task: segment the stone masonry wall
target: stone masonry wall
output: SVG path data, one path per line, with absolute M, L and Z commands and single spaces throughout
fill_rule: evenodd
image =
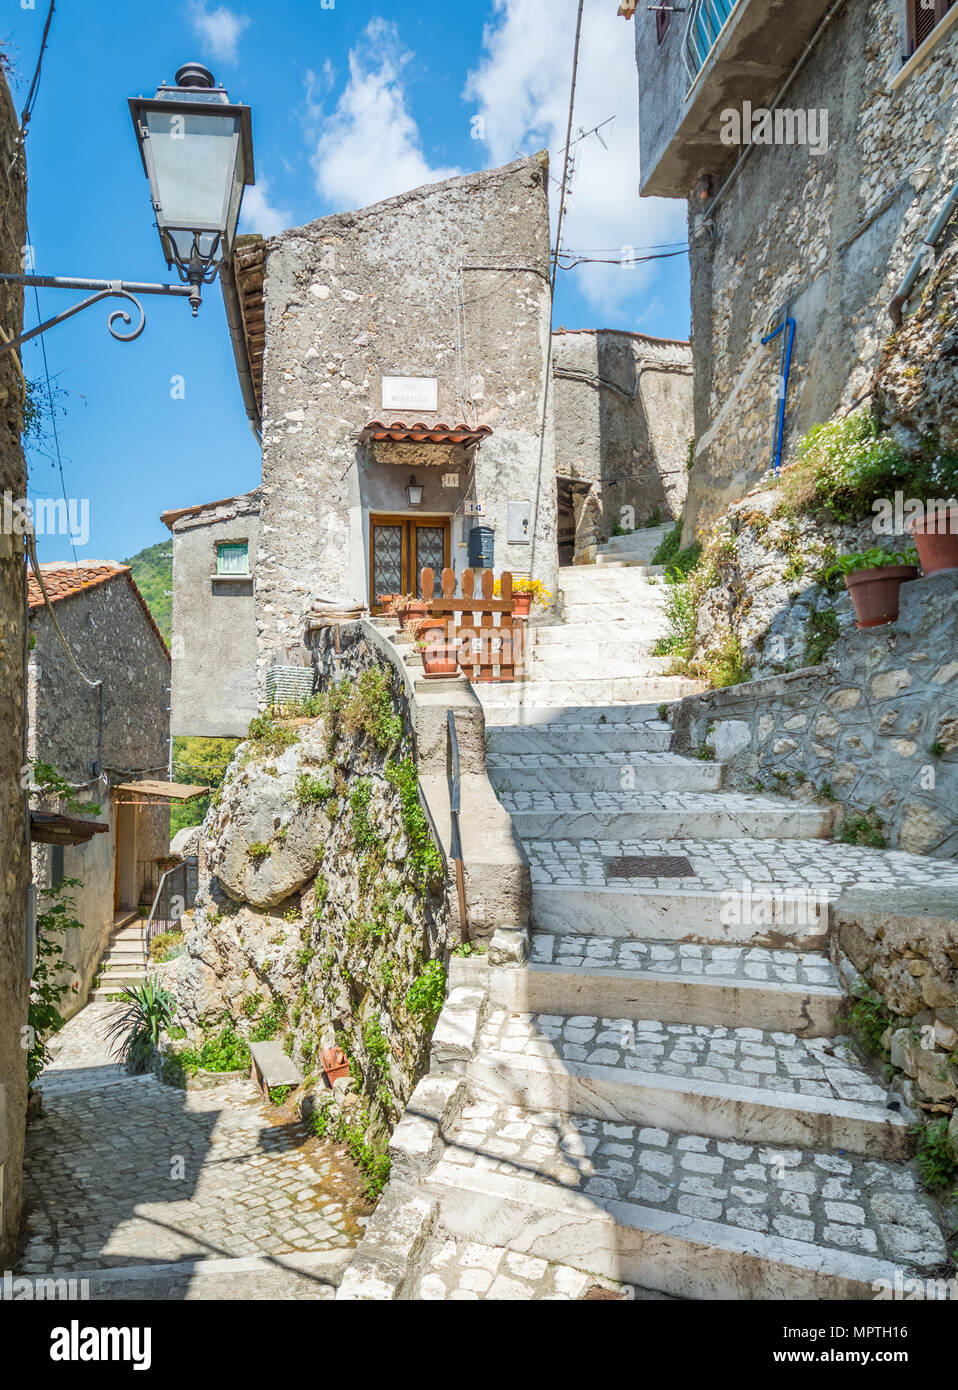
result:
M 682 516 L 688 481 L 687 454 L 692 433 L 692 358 L 689 344 L 610 330 L 559 331 L 553 335 L 553 381 L 556 440 L 556 469 L 559 476 L 591 484 L 588 501 L 598 539 L 607 540 L 615 524 L 633 530 L 657 514 L 662 522 Z
M 452 558 L 459 570 L 466 566 L 464 499 L 483 500 L 496 535 L 496 569 L 535 574 L 554 592 L 556 495 L 552 410 L 546 375 L 550 328 L 548 197 L 545 159 L 538 157 L 410 192 L 360 211 L 327 217 L 270 240 L 266 255 L 262 524 L 256 579 L 260 696 L 273 658 L 304 638 L 304 615 L 318 595 L 365 597 L 368 585 L 368 512 L 405 513 L 409 468 L 375 461 L 357 439 L 366 424 L 383 416 L 381 385 L 384 376 L 418 376 L 438 379 L 438 411 L 385 411 L 393 419 L 486 423 L 494 430 L 476 454 L 474 481 L 462 469 L 458 490 L 441 487 L 442 468 L 420 466 L 417 477 L 426 490 L 419 515 L 453 513 Z M 530 502 L 532 544 L 507 544 L 507 501 Z
M 305 1113 L 332 1101 L 381 1148 L 426 1066 L 433 1016 L 416 1009 L 408 991 L 435 973 L 441 1000 L 445 961 L 456 937 L 447 906 L 444 867 L 417 799 L 409 702 L 398 670 L 369 647 L 351 646 L 350 672 L 339 687 L 326 680 L 322 712 L 314 716 L 252 726 L 259 736 L 241 744 L 203 826 L 198 900 L 186 936 L 186 953 L 159 972 L 176 996 L 178 1016 L 193 1044 L 217 1029 L 226 1014 L 246 1037 L 271 1017 L 288 1053 L 306 1076 Z M 324 1090 L 318 1054 L 339 1044 L 350 1060 L 352 1081 Z
M 759 339 L 789 311 L 797 322 L 786 431 L 786 452 L 807 429 L 868 397 L 892 327 L 885 309 L 958 174 L 958 112 L 954 103 L 958 30 L 953 28 L 920 70 L 897 92 L 887 85 L 901 65 L 904 5 L 898 0 L 847 0 L 788 93 L 789 109 L 828 111 L 829 149 L 817 157 L 802 145 L 756 147 L 717 210 L 710 233 L 691 212 L 693 337 L 696 360 L 695 403 L 696 454 L 686 514 L 685 543 L 751 486 L 771 464 L 782 337 L 763 348 Z M 956 442 L 955 355 L 946 353 L 936 367 L 934 425 L 946 444 Z M 914 313 L 925 285 L 921 281 L 908 307 Z
M 24 758 L 23 738 L 26 719 L 24 680 L 25 634 L 25 571 L 23 545 L 19 538 L 0 533 L 0 1001 L 0 1168 L 2 1172 L 0 1231 L 0 1268 L 10 1268 L 20 1217 L 22 1157 L 27 1099 L 26 1063 L 21 1031 L 27 1021 L 26 899 L 29 876 L 29 856 L 21 775 Z M 25 164 L 17 138 L 18 124 L 5 79 L 0 75 L 0 269 L 6 273 L 19 273 L 26 236 L 25 213 L 26 187 Z M 0 493 L 9 488 L 15 499 L 26 495 L 26 467 L 20 441 L 23 417 L 20 379 L 10 353 L 0 355 Z M 23 298 L 21 290 L 3 287 L 0 291 L 0 323 L 8 337 L 16 336 L 22 329 Z
M 683 700 L 671 713 L 680 748 L 688 750 L 707 747 L 725 767 L 725 785 L 739 790 L 782 790 L 803 798 L 823 795 L 835 801 L 850 829 L 868 837 L 869 828 L 895 848 L 944 858 L 958 855 L 958 575 L 947 573 L 902 585 L 899 621 L 862 632 L 852 627 L 839 637 L 824 664 Z

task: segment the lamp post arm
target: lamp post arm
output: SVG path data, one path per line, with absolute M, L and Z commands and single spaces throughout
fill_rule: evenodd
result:
M 193 285 L 172 285 L 35 275 L 10 274 L 2 273 L 0 283 L 58 289 L 91 290 L 95 292 L 63 312 L 7 341 L 0 342 L 0 353 L 16 350 L 21 344 L 43 333 L 106 298 L 119 298 L 131 302 L 139 313 L 139 321 L 131 332 L 121 332 L 114 328 L 115 321 L 120 318 L 129 326 L 132 322 L 131 315 L 121 308 L 109 315 L 108 327 L 112 336 L 122 342 L 131 342 L 140 336 L 145 326 L 145 313 L 136 296 L 147 294 L 195 299 L 197 291 Z

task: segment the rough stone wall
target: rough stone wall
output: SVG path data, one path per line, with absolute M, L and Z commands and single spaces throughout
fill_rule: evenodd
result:
M 786 452 L 808 428 L 867 397 L 892 326 L 885 309 L 958 174 L 958 120 L 954 100 L 958 30 L 952 29 L 920 71 L 895 93 L 887 85 L 901 65 L 904 6 L 897 0 L 848 0 L 790 89 L 787 104 L 792 109 L 829 111 L 829 149 L 816 158 L 802 145 L 755 148 L 716 212 L 711 234 L 690 213 L 693 341 L 695 345 L 695 430 L 697 447 L 686 514 L 686 542 L 750 487 L 771 464 L 782 337 L 763 348 L 759 340 L 788 308 L 797 323 L 787 420 Z M 956 380 L 954 355 L 939 364 L 935 392 L 940 402 L 954 401 Z M 955 429 L 951 404 L 943 406 L 937 424 Z M 909 307 L 914 311 L 924 287 L 921 281 Z
M 615 524 L 633 530 L 657 514 L 662 521 L 680 518 L 686 498 L 688 445 L 692 434 L 692 356 L 689 344 L 610 330 L 567 332 L 561 330 L 553 335 L 553 384 L 556 439 L 556 474 L 591 485 L 587 504 L 592 510 L 598 539 L 607 539 Z
M 163 773 L 169 762 L 170 661 L 162 639 L 153 626 L 127 574 L 123 574 L 54 604 L 59 625 L 81 669 L 90 680 L 103 680 L 103 767 L 124 774 L 133 769 Z M 51 624 L 45 605 L 30 610 L 30 635 L 35 638 L 29 666 L 31 755 L 54 766 L 69 782 L 88 782 L 98 753 L 99 695 L 79 680 Z
M 25 648 L 25 570 L 22 540 L 0 533 L 0 1001 L 0 1165 L 2 1172 L 0 1231 L 0 1268 L 10 1268 L 20 1215 L 22 1156 L 27 1098 L 26 1064 L 21 1031 L 27 1021 L 26 901 L 29 859 L 20 771 L 24 761 L 23 735 L 26 718 L 23 671 Z M 6 273 L 19 273 L 26 236 L 25 213 L 26 186 L 25 167 L 17 141 L 18 124 L 5 79 L 0 75 L 0 269 Z M 22 420 L 21 383 L 10 354 L 0 355 L 0 493 L 9 488 L 14 498 L 26 496 L 26 466 L 20 443 Z M 23 291 L 0 287 L 0 323 L 10 338 L 22 331 Z
M 170 521 L 173 538 L 173 637 L 171 647 L 173 679 L 171 728 L 174 736 L 219 737 L 243 737 L 258 706 L 256 682 L 256 617 L 253 590 L 260 528 L 258 491 Z M 215 580 L 217 543 L 232 541 L 248 543 L 250 581 Z
M 843 819 L 867 834 L 870 827 L 892 847 L 940 857 L 955 857 L 958 848 L 958 575 L 947 573 L 903 585 L 898 622 L 862 632 L 850 626 L 837 640 L 825 665 L 685 699 L 671 714 L 680 747 L 691 750 L 706 745 L 725 766 L 725 785 L 742 790 L 762 788 L 814 799 L 824 791 L 841 807 Z
M 466 568 L 464 500 L 475 497 L 488 507 L 487 523 L 496 529 L 496 569 L 532 573 L 554 591 L 556 498 L 552 405 L 546 375 L 550 328 L 548 197 L 545 159 L 529 157 L 504 168 L 424 187 L 361 211 L 328 217 L 270 240 L 266 256 L 262 530 L 256 584 L 261 693 L 273 658 L 303 638 L 303 617 L 316 595 L 366 597 L 368 585 L 368 512 L 405 512 L 408 469 L 367 458 L 357 435 L 370 420 L 383 417 L 381 386 L 384 375 L 438 378 L 438 412 L 386 411 L 386 415 L 445 422 L 477 419 L 495 431 L 479 448 L 472 484 L 463 470 L 459 490 L 441 487 L 441 468 L 421 468 L 417 478 L 427 489 L 418 515 L 460 513 L 453 523 L 452 557 L 457 569 Z M 532 545 L 506 543 L 506 507 L 509 500 L 530 502 Z
M 159 971 L 178 1001 L 178 1017 L 193 1042 L 228 1014 L 247 1037 L 271 1010 L 283 1019 L 277 1035 L 307 1078 L 307 1109 L 333 1094 L 323 1088 L 319 1058 L 320 1051 L 339 1044 L 352 1062 L 352 1086 L 338 1085 L 334 1101 L 363 1119 L 369 1135 L 381 1137 L 392 1129 L 427 1062 L 432 1021 L 410 1007 L 406 995 L 430 961 L 444 962 L 456 939 L 447 904 L 444 869 L 429 832 L 412 826 L 394 768 L 413 756 L 408 700 L 398 670 L 366 644 L 351 645 L 346 681 L 370 681 L 358 707 L 373 713 L 365 726 L 348 713 L 338 724 L 330 712 L 288 725 L 295 741 L 283 749 L 251 741 L 241 745 L 203 827 L 198 900 L 186 938 L 187 953 Z M 299 792 L 304 777 L 328 787 L 331 795 L 305 805 Z

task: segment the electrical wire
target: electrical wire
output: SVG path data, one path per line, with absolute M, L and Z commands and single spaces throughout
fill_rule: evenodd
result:
M 55 9 L 55 0 L 51 1 L 43 31 L 40 50 L 36 66 L 21 117 L 19 136 L 19 141 L 21 145 L 25 139 L 39 90 L 43 60 L 47 46 L 50 29 Z
M 551 281 L 551 288 L 554 293 L 561 242 L 561 234 L 569 172 L 571 141 L 578 63 L 584 5 L 584 0 L 579 0 L 578 8 L 570 94 L 564 163 L 557 222 L 556 245 Z

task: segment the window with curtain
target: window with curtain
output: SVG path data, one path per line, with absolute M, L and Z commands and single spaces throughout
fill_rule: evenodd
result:
M 216 574 L 221 575 L 249 575 L 248 545 L 245 541 L 237 543 L 222 543 L 217 546 L 216 559 Z

